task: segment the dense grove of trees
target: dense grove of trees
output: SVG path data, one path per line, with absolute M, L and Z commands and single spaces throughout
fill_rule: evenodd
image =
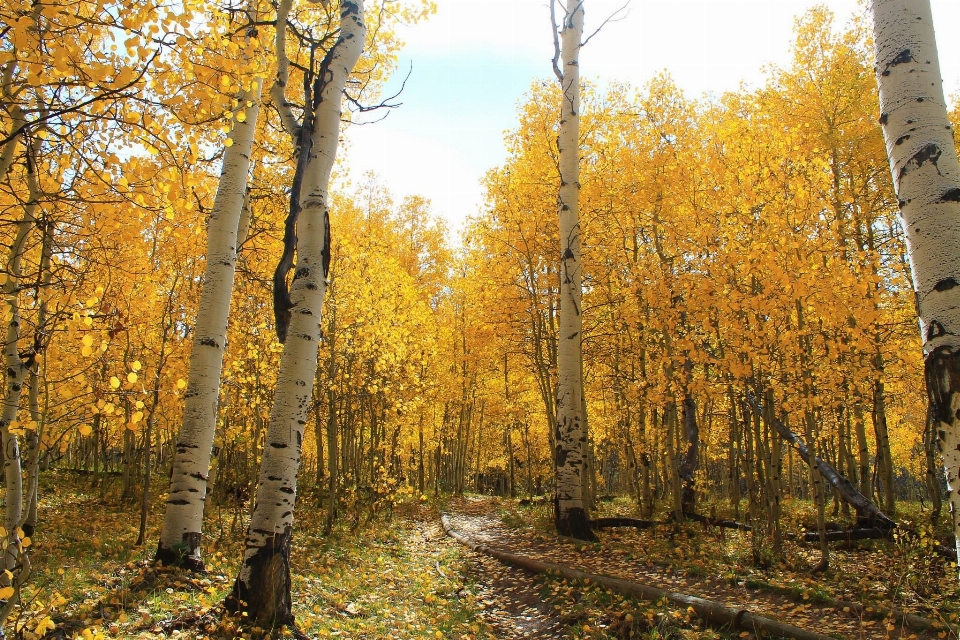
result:
M 684 95 L 665 74 L 640 87 L 583 84 L 580 114 L 583 356 L 586 499 L 625 493 L 636 496 L 638 515 L 710 511 L 763 526 L 777 544 L 783 501 L 810 497 L 824 510 L 850 511 L 782 436 L 790 431 L 892 517 L 900 500 L 921 498 L 939 514 L 942 476 L 928 419 L 916 303 L 879 120 L 869 32 L 860 21 L 840 29 L 826 10 L 817 8 L 798 20 L 792 65 L 769 70 L 764 86 L 699 101 Z M 8 569 L 18 566 L 15 550 L 36 523 L 36 473 L 53 465 L 87 471 L 94 488 L 120 482 L 124 499 L 140 500 L 153 473 L 170 469 L 178 440 L 205 263 L 206 233 L 224 150 L 274 76 L 274 32 L 267 6 L 219 11 L 197 28 L 192 2 L 174 10 L 147 1 L 120 5 L 82 0 L 67 8 L 45 3 L 7 2 L 0 9 L 0 219 L 6 383 L 1 430 L 6 450 Z M 486 203 L 457 241 L 418 196 L 398 202 L 370 176 L 329 198 L 332 243 L 315 386 L 304 426 L 301 492 L 327 509 L 327 521 L 373 513 L 407 493 L 478 491 L 527 496 L 552 491 L 554 475 L 559 296 L 557 200 L 561 90 L 553 80 L 533 83 L 507 141 L 509 158 L 485 176 Z M 257 118 L 236 245 L 236 275 L 225 347 L 208 502 L 233 506 L 236 532 L 256 488 L 283 347 L 277 339 L 272 290 L 296 168 L 294 132 L 280 114 L 304 117 L 303 74 L 320 73 L 340 17 L 323 2 L 293 8 L 285 47 L 291 63 L 285 106 L 268 97 Z M 371 103 L 393 66 L 396 22 L 422 19 L 430 4 L 412 0 L 366 8 L 367 48 L 346 85 L 351 104 Z M 165 476 L 155 475 L 152 491 L 165 491 Z

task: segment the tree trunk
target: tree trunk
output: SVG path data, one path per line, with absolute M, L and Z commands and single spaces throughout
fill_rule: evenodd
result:
M 290 552 L 297 479 L 303 436 L 317 366 L 322 304 L 328 272 L 330 251 L 328 188 L 337 150 L 343 94 L 348 77 L 361 55 L 366 37 L 363 0 L 342 0 L 340 7 L 340 27 L 338 39 L 320 67 L 314 101 L 312 144 L 302 177 L 298 231 L 300 237 L 294 278 L 290 291 L 292 311 L 284 346 L 261 466 L 255 506 L 247 535 L 243 562 L 231 593 L 226 602 L 228 610 L 245 612 L 249 624 L 270 629 L 294 623 L 291 605 Z M 284 0 L 278 13 L 277 25 L 285 25 L 290 6 L 289 0 Z M 277 56 L 285 60 L 284 29 L 278 28 Z
M 555 523 L 559 534 L 586 540 L 594 540 L 595 536 L 589 525 L 589 515 L 584 493 L 585 477 L 585 446 L 589 438 L 582 410 L 582 380 L 581 369 L 582 347 L 581 284 L 582 271 L 579 213 L 579 118 L 580 88 L 578 59 L 583 30 L 583 0 L 567 0 L 557 52 L 563 63 L 556 70 L 562 86 L 559 144 L 560 159 L 559 222 L 560 238 L 560 299 L 557 354 L 558 378 L 556 402 L 555 497 Z
M 217 414 L 222 366 L 238 250 L 238 230 L 242 213 L 246 209 L 247 179 L 259 111 L 262 81 L 255 77 L 249 90 L 242 90 L 238 96 L 238 113 L 244 116 L 234 118 L 234 128 L 230 138 L 234 144 L 225 148 L 221 177 L 207 229 L 206 261 L 192 346 L 182 422 L 177 440 L 164 520 L 155 556 L 163 565 L 180 565 L 195 571 L 203 571 L 200 542 L 212 447 L 216 431 Z M 246 11 L 251 24 L 258 24 L 257 0 L 250 0 Z M 250 27 L 247 38 L 255 37 L 256 27 Z
M 877 464 L 882 486 L 882 495 L 877 495 L 877 502 L 883 502 L 885 512 L 893 518 L 895 509 L 893 478 L 893 464 L 891 455 L 886 415 L 884 383 L 878 378 L 874 383 L 873 404 L 873 421 L 877 445 Z
M 906 238 L 917 299 L 930 407 L 943 457 L 956 540 L 960 551 L 960 417 L 960 255 L 960 170 L 949 119 L 946 110 L 929 0 L 873 0 L 874 36 L 882 128 Z
M 35 354 L 30 354 L 26 360 L 21 358 L 18 348 L 21 332 L 20 302 L 21 266 L 30 233 L 37 221 L 36 214 L 41 193 L 38 182 L 36 158 L 41 140 L 36 138 L 27 148 L 27 180 L 28 192 L 23 215 L 17 226 L 17 230 L 9 251 L 2 290 L 6 303 L 5 317 L 7 328 L 3 350 L 6 374 L 2 411 L 0 415 L 0 442 L 3 448 L 3 471 L 5 490 L 5 504 L 3 524 L 7 543 L 3 563 L 6 573 L 0 573 L 0 586 L 13 586 L 18 589 L 23 576 L 19 571 L 21 548 L 20 530 L 23 511 L 23 482 L 17 423 L 20 400 L 26 375 L 33 364 Z M 9 598 L 0 612 L 0 625 L 5 622 L 15 598 Z

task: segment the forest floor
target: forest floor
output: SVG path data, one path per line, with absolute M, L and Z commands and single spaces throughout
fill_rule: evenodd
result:
M 476 640 L 491 638 L 625 638 L 672 639 L 751 638 L 751 634 L 707 629 L 687 610 L 615 595 L 597 587 L 528 573 L 468 549 L 443 533 L 439 513 L 449 513 L 454 530 L 489 546 L 515 553 L 722 601 L 838 638 L 947 638 L 947 631 L 920 632 L 822 605 L 827 598 L 854 600 L 878 607 L 905 606 L 930 617 L 955 618 L 959 602 L 954 569 L 932 566 L 919 551 L 888 542 L 868 543 L 855 550 L 834 553 L 835 569 L 813 579 L 801 569 L 817 552 L 809 547 L 791 547 L 778 569 L 756 569 L 746 560 L 751 546 L 745 534 L 719 535 L 695 525 L 672 537 L 651 531 L 616 530 L 602 533 L 602 544 L 575 543 L 552 534 L 548 506 L 522 507 L 514 500 L 473 496 L 435 501 L 414 498 L 387 513 L 361 518 L 345 517 L 329 537 L 321 534 L 324 513 L 308 493 L 299 498 L 292 564 L 295 611 L 300 632 L 311 638 L 421 638 Z M 247 505 L 212 507 L 206 522 L 206 573 L 196 575 L 150 565 L 162 515 L 163 494 L 153 502 L 145 545 L 137 547 L 137 504 L 119 500 L 114 491 L 90 491 L 87 477 L 51 470 L 41 493 L 40 524 L 29 549 L 34 571 L 7 637 L 34 640 L 40 636 L 97 640 L 120 638 L 199 640 L 240 636 L 232 622 L 221 617 L 218 606 L 230 589 L 239 564 Z M 921 599 L 914 586 L 937 592 Z
M 451 528 L 470 539 L 493 548 L 595 574 L 605 575 L 711 600 L 836 638 L 860 639 L 883 638 L 937 638 L 956 637 L 944 629 L 919 630 L 906 627 L 882 613 L 893 608 L 910 611 L 942 623 L 957 620 L 956 568 L 904 543 L 872 542 L 832 552 L 833 568 L 825 574 L 811 577 L 807 570 L 820 557 L 815 545 L 785 544 L 784 561 L 763 569 L 746 560 L 752 556 L 749 533 L 725 531 L 690 524 L 679 531 L 621 529 L 602 533 L 602 543 L 585 543 L 557 537 L 552 531 L 551 506 L 520 508 L 514 500 L 496 503 L 489 498 L 469 497 L 449 502 Z M 618 627 L 616 620 L 592 615 L 587 607 L 580 607 L 583 625 L 609 629 Z M 859 615 L 842 601 L 866 604 L 868 609 Z M 922 598 L 917 589 L 938 590 Z M 579 599 L 571 593 L 572 606 Z

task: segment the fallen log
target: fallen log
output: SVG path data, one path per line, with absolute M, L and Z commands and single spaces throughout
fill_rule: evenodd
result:
M 835 609 L 853 613 L 858 616 L 881 620 L 892 619 L 900 622 L 904 625 L 919 631 L 935 631 L 946 630 L 952 632 L 955 638 L 958 631 L 957 626 L 945 621 L 936 621 L 896 608 L 890 609 L 874 604 L 870 606 L 855 602 L 851 602 L 825 597 L 819 601 Z M 749 589 L 760 589 L 796 599 L 795 589 L 756 580 L 750 580 L 743 585 Z
M 893 537 L 893 530 L 888 529 L 870 528 L 858 528 L 836 531 L 830 531 L 826 532 L 825 537 L 828 542 L 851 542 L 857 540 L 880 539 L 889 539 Z M 786 534 L 786 538 L 814 543 L 820 540 L 819 533 L 809 531 L 801 534 L 794 534 L 790 533 Z
M 820 473 L 835 490 L 840 498 L 855 509 L 860 522 L 864 524 L 872 524 L 879 528 L 893 529 L 897 527 L 897 523 L 887 516 L 871 501 L 858 490 L 847 478 L 842 475 L 830 464 L 815 455 L 812 462 Z M 774 417 L 772 422 L 781 438 L 790 443 L 798 453 L 805 463 L 811 464 L 809 449 L 806 444 L 781 421 Z M 746 399 L 751 408 L 759 414 L 763 414 L 763 407 L 752 394 L 746 393 Z
M 606 517 L 589 520 L 590 528 L 597 529 L 623 527 L 632 527 L 642 529 L 671 524 L 670 523 L 650 521 L 626 517 Z
M 686 512 L 684 514 L 685 518 L 711 526 L 724 528 L 728 528 L 745 531 L 752 531 L 752 526 L 738 522 L 709 517 L 694 513 Z
M 441 515 L 441 521 L 445 532 L 460 543 L 475 551 L 495 558 L 506 564 L 536 573 L 558 575 L 566 579 L 593 583 L 621 594 L 649 601 L 666 601 L 676 606 L 692 609 L 700 618 L 712 626 L 746 631 L 757 635 L 764 634 L 796 640 L 833 640 L 828 636 L 804 630 L 778 621 L 751 613 L 744 609 L 736 609 L 714 601 L 679 593 L 671 592 L 651 586 L 602 575 L 589 573 L 494 549 L 475 542 L 453 530 L 447 515 Z

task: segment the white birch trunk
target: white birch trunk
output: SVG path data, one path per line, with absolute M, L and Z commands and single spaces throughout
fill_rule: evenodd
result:
M 321 336 L 321 313 L 326 284 L 325 264 L 329 259 L 328 186 L 337 151 L 343 94 L 348 77 L 363 51 L 366 35 L 363 0 L 342 0 L 340 7 L 340 34 L 321 79 L 322 89 L 314 115 L 312 146 L 303 177 L 298 225 L 297 263 L 290 291 L 292 315 L 281 359 L 276 390 L 259 474 L 256 501 L 246 539 L 244 560 L 227 605 L 229 609 L 246 611 L 250 624 L 271 628 L 293 623 L 289 561 L 297 481 L 304 430 L 310 408 Z
M 0 413 L 0 437 L 2 441 L 5 490 L 3 568 L 11 573 L 0 574 L 0 586 L 19 588 L 22 578 L 17 568 L 21 561 L 21 539 L 19 534 L 23 511 L 23 482 L 20 449 L 17 435 L 10 430 L 11 424 L 17 420 L 21 396 L 26 375 L 32 362 L 23 362 L 18 351 L 21 321 L 19 292 L 22 260 L 31 230 L 36 226 L 36 212 L 40 191 L 37 176 L 36 158 L 41 140 L 36 139 L 27 149 L 26 179 L 28 194 L 23 216 L 17 226 L 17 232 L 9 252 L 6 267 L 6 280 L 2 287 L 5 303 L 2 307 L 7 326 L 4 349 L 5 384 L 2 409 Z M 12 609 L 15 597 L 5 601 L 0 609 L 0 626 L 5 622 Z
M 246 202 L 247 180 L 260 106 L 262 81 L 255 77 L 251 86 L 240 91 L 238 112 L 230 138 L 234 144 L 225 148 L 221 177 L 208 226 L 206 262 L 190 362 L 188 385 L 185 393 L 183 419 L 177 440 L 166 510 L 155 559 L 166 565 L 179 565 L 198 571 L 203 569 L 200 542 L 212 447 L 215 435 L 221 375 L 238 249 L 238 227 Z M 251 0 L 248 9 L 251 21 L 258 21 L 257 0 Z
M 917 296 L 929 398 L 943 457 L 955 532 L 960 550 L 960 528 L 957 517 L 960 510 L 960 332 L 960 170 L 945 104 L 929 0 L 873 0 L 876 71 L 880 94 L 881 123 L 900 209 Z
M 581 361 L 582 341 L 581 290 L 582 267 L 579 219 L 579 124 L 580 94 L 578 57 L 582 39 L 584 15 L 582 0 L 568 0 L 561 32 L 561 104 L 560 131 L 558 139 L 560 179 L 559 199 L 560 263 L 560 302 L 558 326 L 558 379 L 556 403 L 556 435 L 555 468 L 556 477 L 555 518 L 559 534 L 592 540 L 586 503 L 584 499 L 585 448 L 588 438 L 583 414 Z

